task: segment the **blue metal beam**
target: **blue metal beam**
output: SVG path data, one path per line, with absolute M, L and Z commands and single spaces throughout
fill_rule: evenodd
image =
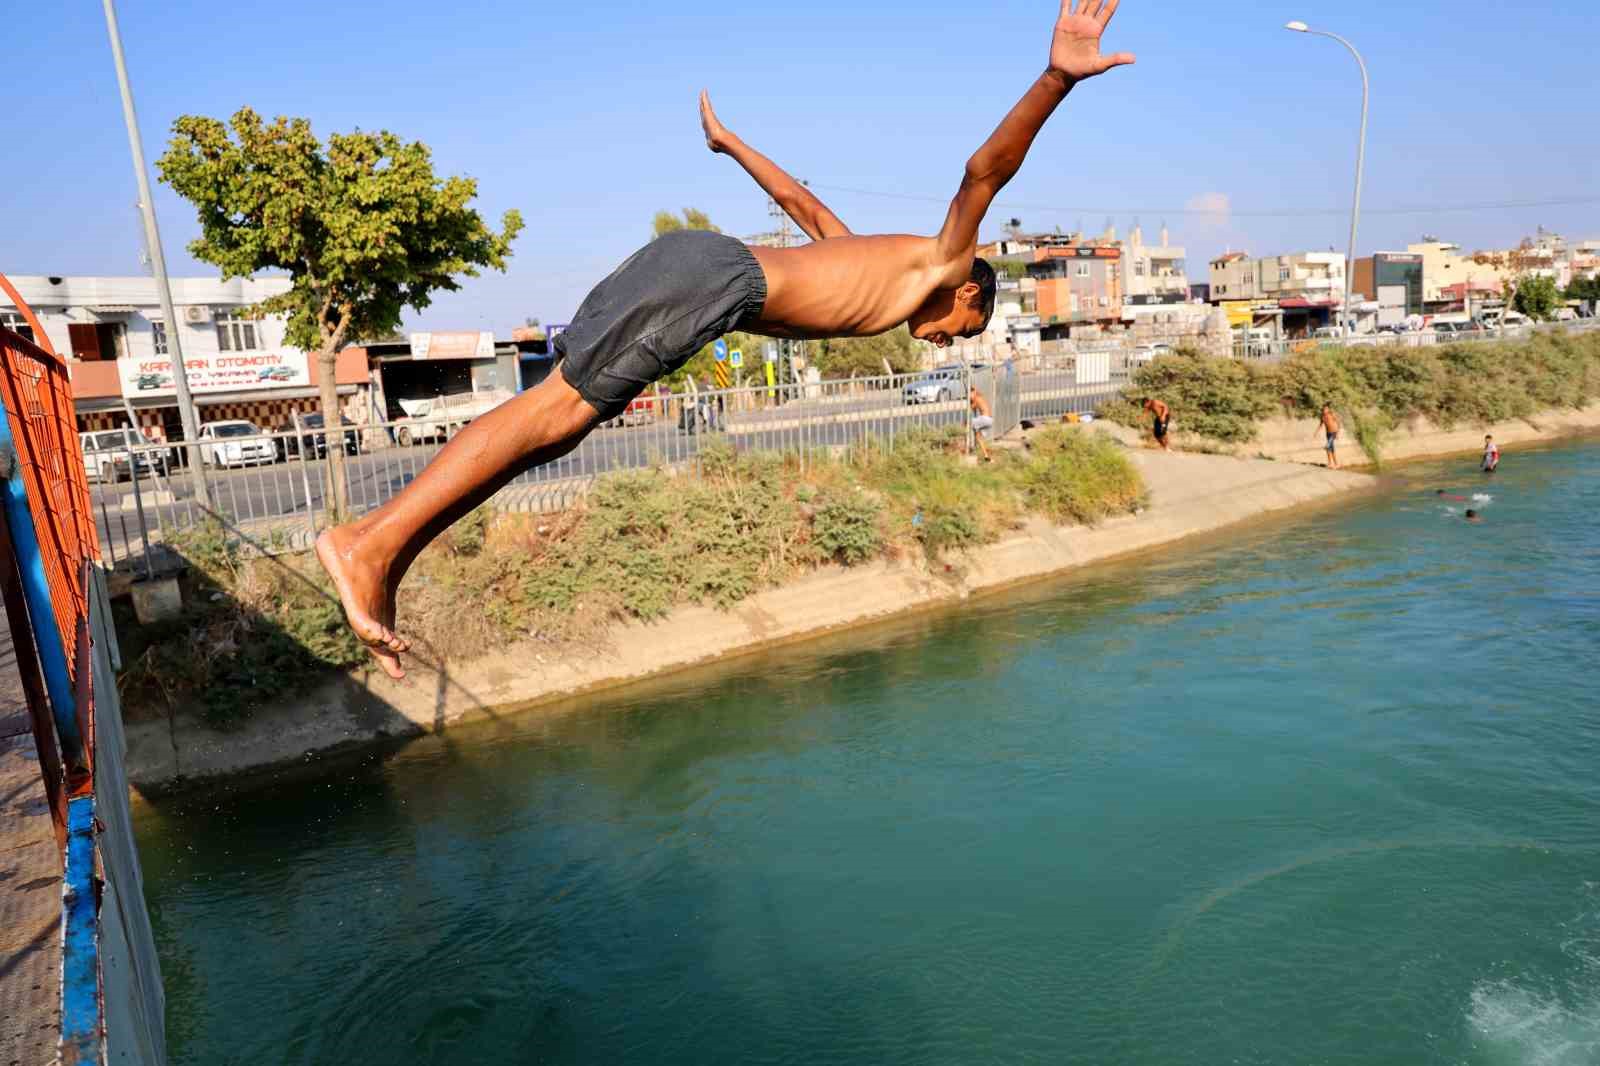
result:
M 86 766 L 83 738 L 79 729 L 74 691 L 68 667 L 68 659 L 43 566 L 41 549 L 33 522 L 8 416 L 0 412 L 0 468 L 6 475 L 0 487 L 0 499 L 14 548 L 39 658 L 64 759 L 69 766 Z
M 61 1061 L 64 1066 L 100 1064 L 102 1039 L 98 948 L 99 934 L 95 879 L 94 798 L 91 794 L 68 801 L 68 839 L 63 879 Z

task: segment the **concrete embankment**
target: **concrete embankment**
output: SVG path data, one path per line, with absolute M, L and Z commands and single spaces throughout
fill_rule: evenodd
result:
M 1492 434 L 1502 449 L 1519 444 L 1548 441 L 1600 431 L 1600 402 L 1579 410 L 1544 411 L 1525 420 L 1515 420 L 1487 425 L 1464 425 L 1444 430 L 1419 417 L 1381 435 L 1377 446 L 1383 463 L 1482 451 L 1485 434 Z M 1232 454 L 1299 463 L 1323 463 L 1325 443 L 1315 420 L 1276 418 L 1264 423 L 1255 441 L 1228 449 Z M 1363 450 L 1347 418 L 1338 442 L 1339 460 L 1346 466 L 1372 465 L 1376 460 Z M 1179 446 L 1200 443 L 1199 439 L 1179 433 L 1174 436 Z M 1175 429 L 1181 425 L 1181 413 L 1175 420 Z
M 932 573 L 920 563 L 879 563 L 850 569 L 830 568 L 783 587 L 760 593 L 727 612 L 707 607 L 682 608 L 658 623 L 616 625 L 602 645 L 562 650 L 535 644 L 512 646 L 485 657 L 436 669 L 414 662 L 409 680 L 396 684 L 374 671 L 340 676 L 287 706 L 260 712 L 239 729 L 223 733 L 208 729 L 192 716 L 130 725 L 128 775 L 141 790 L 158 790 L 383 738 L 421 735 L 510 706 L 529 714 L 531 706 L 918 610 L 932 609 L 1096 561 L 1137 552 L 1279 510 L 1368 488 L 1376 482 L 1368 476 L 1254 459 L 1135 450 L 1131 454 L 1151 491 L 1151 506 L 1139 514 L 1088 528 L 1032 523 L 1012 537 L 963 556 L 948 572 Z

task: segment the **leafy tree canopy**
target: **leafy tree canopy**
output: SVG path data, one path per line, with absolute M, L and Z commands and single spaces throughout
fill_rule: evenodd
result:
M 652 238 L 658 238 L 668 233 L 686 229 L 693 230 L 702 230 L 719 233 L 723 231 L 712 223 L 706 213 L 696 208 L 687 207 L 682 210 L 681 217 L 669 211 L 657 211 L 653 219 Z
M 1554 317 L 1555 310 L 1561 301 L 1561 293 L 1554 279 L 1547 275 L 1537 275 L 1523 278 L 1516 287 L 1515 306 L 1518 311 L 1536 320 L 1547 320 Z
M 345 342 L 384 335 L 399 328 L 403 308 L 425 309 L 435 291 L 459 289 L 459 278 L 476 276 L 482 266 L 503 270 L 523 221 L 517 211 L 506 211 L 497 234 L 470 205 L 478 190 L 473 178 L 436 176 L 428 147 L 385 131 L 332 134 L 324 146 L 305 119 L 279 117 L 269 124 L 247 107 L 228 122 L 190 114 L 175 121 L 170 146 L 157 163 L 160 178 L 197 207 L 202 233 L 188 248 L 195 257 L 218 267 L 225 277 L 249 276 L 266 269 L 287 271 L 292 289 L 261 304 L 260 311 L 288 315 L 288 343 L 332 356 Z

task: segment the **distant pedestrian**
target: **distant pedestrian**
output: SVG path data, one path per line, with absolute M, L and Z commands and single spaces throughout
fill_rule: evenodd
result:
M 1340 468 L 1336 452 L 1337 441 L 1341 428 L 1341 423 L 1338 417 L 1329 404 L 1323 404 L 1319 419 L 1319 432 L 1325 433 L 1326 437 L 1325 447 L 1328 467 L 1332 469 Z
M 1153 415 L 1153 433 L 1157 442 L 1163 450 L 1170 451 L 1168 440 L 1168 432 L 1171 416 L 1169 406 L 1161 400 L 1147 397 L 1143 401 L 1142 408 Z
M 991 431 L 994 423 L 991 407 L 986 397 L 977 387 L 973 386 L 969 388 L 969 404 L 972 414 L 971 422 L 975 443 L 985 462 L 992 462 L 992 456 L 984 435 Z
M 1495 472 L 1500 460 L 1500 451 L 1491 434 L 1486 436 L 1482 465 L 1483 472 L 1491 474 Z

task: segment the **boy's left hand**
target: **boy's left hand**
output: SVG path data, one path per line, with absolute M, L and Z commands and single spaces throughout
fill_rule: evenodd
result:
M 1098 75 L 1116 66 L 1135 63 L 1135 58 L 1131 53 L 1121 52 L 1104 56 L 1100 51 L 1100 38 L 1119 5 L 1119 0 L 1062 0 L 1060 14 L 1053 32 L 1049 63 L 1049 69 L 1074 82 Z

